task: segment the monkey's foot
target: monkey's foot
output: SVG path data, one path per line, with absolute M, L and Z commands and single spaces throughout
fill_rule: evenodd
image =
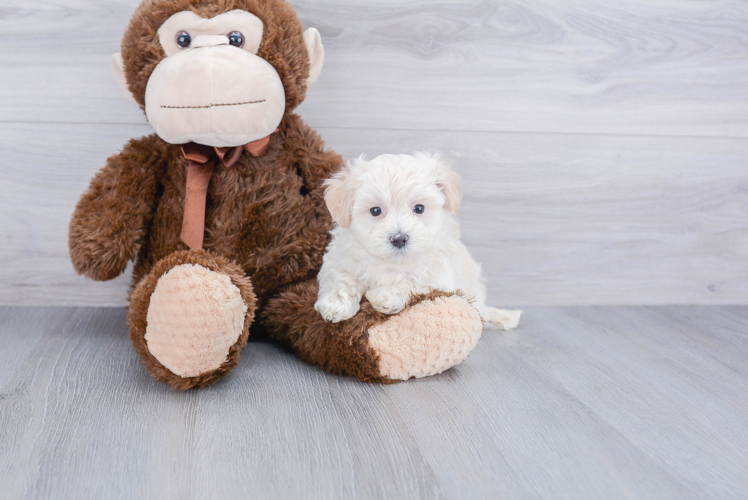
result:
M 166 381 L 176 389 L 185 389 L 210 383 L 227 374 L 238 362 L 240 349 L 245 345 L 254 310 L 254 298 L 248 278 L 238 269 L 224 260 L 206 253 L 184 252 L 167 258 L 170 263 L 164 265 L 160 262 L 138 286 L 131 301 L 131 337 L 147 368 L 157 379 Z M 145 326 L 137 323 L 145 312 Z
M 457 296 L 440 296 L 418 302 L 397 315 L 369 329 L 369 346 L 378 354 L 379 360 L 378 365 L 381 375 L 391 380 L 406 380 L 410 378 L 420 378 L 440 373 L 464 361 L 477 344 L 482 332 L 482 325 L 479 315 L 466 299 Z
M 211 271 L 199 265 L 183 264 L 172 269 L 159 279 L 148 309 L 145 339 L 149 350 L 165 367 L 181 377 L 194 377 L 214 370 L 227 360 L 229 349 L 238 339 L 242 332 L 247 306 L 243 301 L 239 290 L 226 275 Z
M 318 285 L 316 280 L 291 286 L 270 301 L 264 311 L 265 324 L 273 337 L 289 345 L 299 357 L 334 374 L 352 375 L 363 381 L 386 383 L 438 374 L 462 362 L 475 347 L 482 333 L 482 323 L 478 313 L 467 300 L 454 294 L 434 292 L 413 297 L 401 312 L 395 315 L 387 315 L 377 311 L 369 301 L 362 302 L 358 313 L 350 319 L 337 323 L 326 322 L 314 308 Z

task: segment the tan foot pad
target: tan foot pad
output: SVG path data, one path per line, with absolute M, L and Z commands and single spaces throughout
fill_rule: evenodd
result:
M 382 375 L 394 380 L 406 380 L 412 377 L 418 378 L 438 374 L 462 362 L 475 347 L 482 333 L 482 324 L 479 314 L 465 299 L 455 296 L 449 296 L 421 302 L 385 322 L 369 330 L 369 345 L 380 355 L 380 369 Z
M 192 377 L 218 369 L 227 359 L 229 348 L 236 343 L 243 330 L 247 306 L 243 300 L 240 292 L 227 275 L 211 271 L 199 265 L 185 264 L 173 268 L 159 279 L 149 305 L 145 338 L 148 349 L 157 360 L 175 374 L 184 377 Z

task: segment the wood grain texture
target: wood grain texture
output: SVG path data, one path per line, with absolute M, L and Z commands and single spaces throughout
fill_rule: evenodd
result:
M 373 0 L 350 2 L 343 0 L 299 0 L 293 2 L 306 25 L 320 28 L 326 48 L 326 67 L 301 111 L 314 126 L 399 129 L 606 133 L 748 137 L 748 5 L 738 0 L 657 1 L 635 0 L 494 1 L 486 0 Z M 110 77 L 110 56 L 119 49 L 120 37 L 138 0 L 67 0 L 55 2 L 36 0 L 4 0 L 0 18 L 0 121 L 143 123 L 141 114 L 121 98 Z
M 338 151 L 347 156 L 437 148 L 453 158 L 465 177 L 464 239 L 485 268 L 491 302 L 499 305 L 748 303 L 748 167 L 748 4 L 736 0 L 646 1 L 642 0 L 488 1 L 302 0 L 293 2 L 306 25 L 320 28 L 326 48 L 326 66 L 299 112 Z M 0 210 L 0 304 L 51 305 L 124 305 L 128 277 L 102 284 L 83 280 L 74 274 L 66 252 L 67 225 L 73 206 L 94 172 L 130 138 L 151 132 L 139 108 L 123 100 L 110 74 L 110 60 L 138 0 L 0 0 Z
M 319 130 L 332 148 L 349 157 L 364 152 L 370 156 L 386 152 L 410 152 L 417 148 L 439 149 L 452 158 L 464 178 L 464 201 L 460 214 L 465 242 L 483 266 L 491 303 L 501 305 L 748 303 L 748 281 L 745 270 L 748 253 L 748 170 L 745 163 L 748 139 L 635 137 L 459 132 L 412 132 L 405 136 L 397 131 L 330 129 Z M 0 133 L 7 139 L 9 166 L 0 170 L 0 211 L 6 214 L 0 232 L 4 244 L 0 253 L 0 303 L 35 305 L 124 305 L 129 278 L 125 276 L 109 283 L 95 283 L 75 275 L 67 253 L 67 226 L 74 205 L 96 170 L 130 137 L 149 133 L 148 126 L 100 125 L 68 125 L 63 131 L 55 124 L 0 124 Z
M 746 307 L 530 308 L 518 332 L 486 332 L 473 354 L 461 365 L 441 375 L 391 386 L 370 385 L 325 374 L 272 344 L 250 343 L 238 368 L 227 379 L 200 391 L 177 393 L 149 378 L 127 340 L 125 311 L 121 309 L 73 308 L 1 308 L 0 318 L 0 480 L 5 498 L 258 498 L 661 498 L 665 499 L 744 498 L 748 487 L 748 428 Z

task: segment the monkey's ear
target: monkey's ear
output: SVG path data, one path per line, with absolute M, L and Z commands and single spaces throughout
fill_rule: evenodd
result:
M 334 221 L 342 228 L 348 228 L 351 222 L 354 199 L 354 190 L 351 184 L 351 173 L 349 167 L 347 166 L 323 183 L 326 189 L 324 198 L 328 209 Z
M 320 34 L 316 28 L 308 28 L 304 33 L 304 39 L 310 60 L 310 70 L 309 77 L 307 81 L 308 86 L 315 83 L 321 71 L 324 61 L 324 47 L 323 47 Z
M 447 163 L 442 156 L 437 154 L 432 157 L 437 161 L 437 185 L 446 198 L 445 206 L 454 213 L 458 213 L 462 197 L 461 176 L 453 168 L 449 163 Z
M 119 86 L 124 96 L 130 101 L 136 104 L 137 102 L 128 88 L 124 71 L 124 65 L 122 57 L 120 53 L 115 53 L 112 57 L 112 72 L 115 80 Z

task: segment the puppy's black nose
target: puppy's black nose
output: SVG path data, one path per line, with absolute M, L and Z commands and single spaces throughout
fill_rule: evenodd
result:
M 392 245 L 398 248 L 401 248 L 405 246 L 408 241 L 409 238 L 407 234 L 406 234 L 399 233 L 391 237 L 391 241 Z

